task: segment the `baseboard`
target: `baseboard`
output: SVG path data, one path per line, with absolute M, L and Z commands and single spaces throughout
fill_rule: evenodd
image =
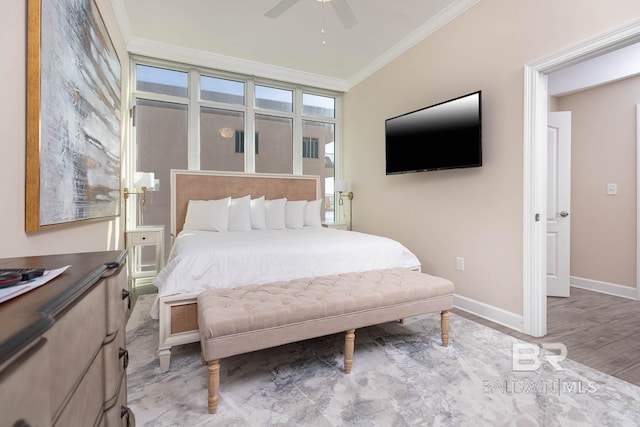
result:
M 593 291 L 630 299 L 636 300 L 637 293 L 636 288 L 617 284 L 572 276 L 570 278 L 570 285 L 574 287 Z
M 454 307 L 477 316 L 501 325 L 519 332 L 523 332 L 523 316 L 518 314 L 513 313 L 497 307 L 468 298 L 455 294 L 454 295 Z

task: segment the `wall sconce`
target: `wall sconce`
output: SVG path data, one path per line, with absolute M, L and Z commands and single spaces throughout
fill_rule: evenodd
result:
M 229 127 L 224 127 L 219 129 L 219 133 L 222 137 L 226 139 L 231 138 L 234 136 L 235 132 L 235 130 Z
M 352 231 L 352 208 L 353 192 L 347 192 L 348 188 L 348 183 L 343 180 L 335 180 L 334 185 L 334 191 L 338 193 L 338 205 L 341 206 L 343 205 L 343 198 L 346 197 L 350 201 L 349 206 L 349 230 Z
M 130 191 L 126 188 L 124 188 L 124 199 L 127 200 L 129 195 L 133 194 L 142 195 L 141 200 L 143 207 L 145 204 L 147 191 L 154 191 L 156 183 L 155 177 L 153 172 L 135 172 L 134 177 L 134 188 L 140 188 L 141 192 Z
M 127 214 L 127 205 L 126 201 L 130 195 L 141 195 L 141 206 L 144 207 L 146 200 L 146 191 L 155 191 L 158 182 L 155 178 L 153 172 L 135 172 L 134 177 L 134 189 L 140 189 L 140 191 L 131 191 L 127 188 L 124 188 L 123 193 L 125 201 L 124 210 L 124 226 L 126 231 L 128 229 Z M 139 217 L 143 214 L 140 208 L 138 211 Z M 137 218 L 138 222 L 141 218 Z

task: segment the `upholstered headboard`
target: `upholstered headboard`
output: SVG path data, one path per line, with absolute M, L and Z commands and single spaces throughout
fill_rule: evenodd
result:
M 236 198 L 250 195 L 252 199 L 264 195 L 266 199 L 276 199 L 285 197 L 289 200 L 316 200 L 320 198 L 320 177 L 307 175 L 271 174 L 256 174 L 229 172 L 176 170 L 171 171 L 171 232 L 174 237 L 181 231 L 186 217 L 186 213 L 189 200 L 213 200 L 228 197 Z

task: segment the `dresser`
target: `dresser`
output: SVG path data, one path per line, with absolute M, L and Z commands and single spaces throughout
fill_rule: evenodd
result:
M 131 298 L 127 286 L 126 250 L 4 259 L 0 259 L 0 268 L 27 267 L 54 269 L 70 265 L 68 269 L 48 283 L 6 302 L 0 304 L 0 426 L 130 426 L 135 424 L 134 416 L 127 406 L 126 370 L 128 362 L 125 330 L 127 313 L 130 308 Z

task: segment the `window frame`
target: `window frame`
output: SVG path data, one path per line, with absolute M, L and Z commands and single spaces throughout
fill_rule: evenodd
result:
M 135 107 L 137 98 L 186 105 L 188 112 L 187 146 L 188 170 L 200 170 L 200 114 L 203 107 L 242 112 L 244 116 L 244 135 L 255 135 L 255 125 L 256 115 L 265 115 L 292 119 L 293 124 L 292 141 L 292 175 L 303 175 L 303 121 L 329 123 L 334 125 L 334 180 L 342 176 L 342 145 L 341 141 L 342 129 L 342 93 L 335 91 L 288 82 L 276 81 L 264 78 L 164 60 L 131 54 L 130 58 L 129 77 L 129 92 L 130 120 L 127 129 L 127 146 L 123 159 L 126 185 L 132 187 L 136 161 Z M 188 73 L 187 97 L 160 94 L 136 89 L 136 65 L 155 67 Z M 201 76 L 244 82 L 244 105 L 230 104 L 201 98 L 200 81 Z M 293 92 L 293 112 L 287 112 L 255 106 L 255 84 Z M 334 98 L 334 117 L 319 116 L 303 113 L 303 94 Z M 244 173 L 255 173 L 255 137 L 252 144 L 245 140 L 244 165 Z

